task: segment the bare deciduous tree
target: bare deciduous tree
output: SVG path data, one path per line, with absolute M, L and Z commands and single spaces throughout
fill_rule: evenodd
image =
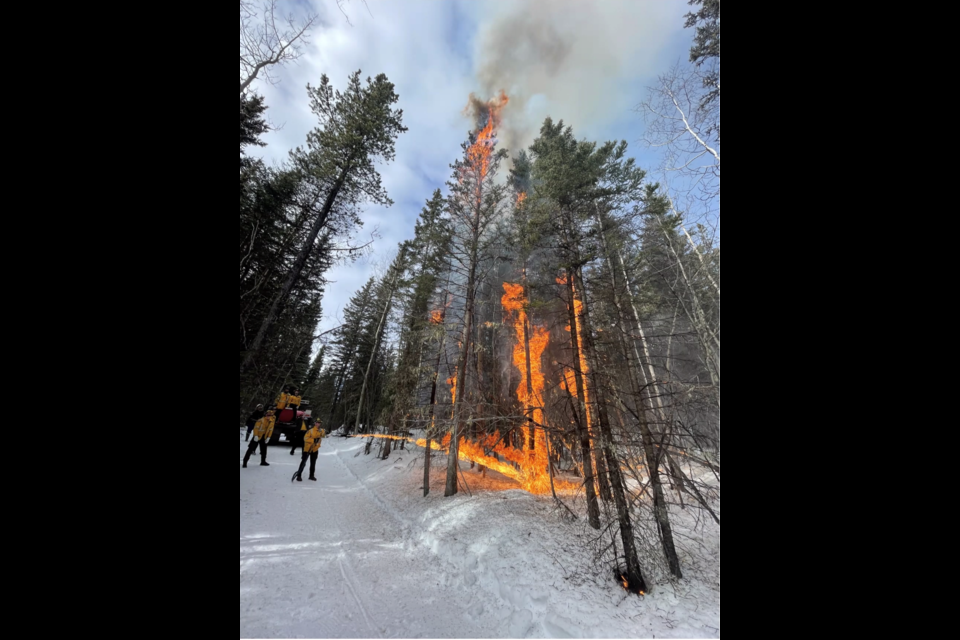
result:
M 679 173 L 691 193 L 696 193 L 702 200 L 715 200 L 720 194 L 721 153 L 720 148 L 720 101 L 705 102 L 704 72 L 697 68 L 678 65 L 660 77 L 658 86 L 650 88 L 650 98 L 637 108 L 644 116 L 647 126 L 645 141 L 649 146 L 664 150 L 664 170 L 669 173 Z M 677 180 L 672 180 L 675 189 L 681 187 Z
M 303 54 L 303 45 L 307 43 L 309 31 L 318 19 L 317 14 L 309 14 L 304 17 L 298 18 L 291 14 L 286 16 L 282 15 L 278 7 L 278 0 L 264 0 L 260 5 L 250 0 L 240 0 L 240 94 L 244 93 L 259 76 L 274 84 L 278 80 L 272 73 L 272 67 L 300 58 Z M 338 5 L 342 5 L 343 0 L 338 0 Z

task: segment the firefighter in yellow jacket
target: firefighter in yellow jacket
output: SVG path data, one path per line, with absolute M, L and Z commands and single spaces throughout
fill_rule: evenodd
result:
M 274 412 L 270 409 L 263 418 L 257 422 L 253 432 L 254 437 L 247 450 L 243 460 L 243 468 L 246 468 L 249 460 L 255 449 L 259 446 L 260 450 L 261 460 L 260 466 L 270 466 L 266 461 L 267 447 L 267 443 L 272 436 L 274 430 L 275 420 Z
M 275 404 L 276 410 L 279 412 L 283 410 L 287 407 L 289 397 L 288 393 L 290 390 L 289 386 L 284 388 L 276 399 Z
M 300 466 L 297 472 L 293 474 L 291 481 L 302 481 L 302 473 L 306 465 L 308 458 L 310 461 L 310 471 L 309 480 L 313 481 L 317 481 L 315 474 L 317 461 L 322 440 L 326 434 L 319 421 L 304 434 L 303 452 Z
M 292 387 L 286 399 L 286 408 L 294 410 L 294 421 L 297 417 L 297 412 L 299 411 L 302 400 L 299 389 L 295 387 Z
M 314 423 L 314 417 L 308 415 L 303 418 L 300 431 L 294 433 L 290 454 L 291 456 L 295 455 L 297 448 L 303 446 L 305 433 L 313 427 Z

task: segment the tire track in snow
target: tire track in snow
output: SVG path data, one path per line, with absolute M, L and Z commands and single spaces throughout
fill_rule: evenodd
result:
M 411 539 L 412 527 L 411 523 L 402 518 L 396 511 L 386 503 L 357 476 L 344 462 L 340 456 L 340 450 L 336 449 L 335 456 L 337 462 L 357 483 L 364 492 L 388 515 L 399 524 L 403 532 L 403 538 Z
M 378 637 L 383 638 L 382 634 L 371 622 L 367 610 L 359 596 L 357 591 L 354 585 L 354 581 L 349 577 L 344 567 L 343 556 L 339 556 L 337 561 L 346 586 L 361 612 L 368 626 Z M 353 572 L 351 567 L 351 574 Z
M 360 593 L 356 586 L 355 572 L 346 553 L 343 549 L 342 542 L 344 538 L 343 531 L 338 519 L 334 518 L 337 536 L 340 541 L 341 550 L 336 559 L 344 584 L 360 610 L 368 627 L 376 637 L 383 638 L 381 631 L 374 626 L 369 616 L 367 608 L 360 597 Z M 333 512 L 329 494 L 321 492 L 322 500 L 326 505 L 328 514 Z M 348 471 L 350 470 L 343 464 L 338 455 L 334 454 L 340 467 Z M 359 482 L 358 478 L 351 473 L 354 478 Z

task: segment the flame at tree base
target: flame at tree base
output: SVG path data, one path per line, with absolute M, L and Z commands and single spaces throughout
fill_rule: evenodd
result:
M 549 330 L 530 324 L 526 308 L 527 300 L 524 285 L 504 283 L 504 295 L 501 301 L 507 316 L 506 322 L 513 325 L 517 339 L 513 355 L 514 364 L 521 374 L 521 381 L 516 395 L 535 424 L 545 425 L 543 409 L 543 394 L 545 379 L 542 369 L 542 356 L 549 344 Z M 541 430 L 536 428 L 532 443 L 525 430 L 527 457 L 520 463 L 525 471 L 524 484 L 528 491 L 540 495 L 551 492 L 546 434 Z M 519 203 L 523 202 L 526 194 L 522 194 Z
M 536 451 L 522 452 L 502 442 L 498 433 L 475 442 L 465 439 L 461 439 L 458 455 L 460 460 L 484 466 L 518 482 L 525 491 L 535 495 L 546 495 L 552 492 L 549 476 L 539 471 L 531 472 L 523 469 L 532 470 L 546 469 L 548 463 L 546 453 L 546 437 L 543 433 L 543 446 Z M 372 435 L 355 435 L 354 438 L 372 438 L 396 441 L 402 440 L 423 448 L 427 446 L 427 440 L 391 435 L 376 434 Z M 451 437 L 449 433 L 441 442 L 431 441 L 431 450 L 448 454 Z M 573 492 L 579 489 L 579 485 L 561 480 L 555 480 L 554 485 L 558 492 Z M 503 456 L 508 462 L 501 461 L 496 455 Z M 509 461 L 521 467 L 519 470 Z M 542 435 L 538 432 L 538 442 Z
M 639 585 L 631 584 L 630 578 L 620 569 L 615 569 L 614 572 L 615 577 L 621 585 L 625 591 L 641 596 L 646 596 L 648 588 L 645 583 L 642 577 L 638 578 Z

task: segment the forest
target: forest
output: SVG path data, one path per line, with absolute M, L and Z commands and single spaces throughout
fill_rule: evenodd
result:
M 676 514 L 696 514 L 697 527 L 720 527 L 720 155 L 719 0 L 692 0 L 684 25 L 692 39 L 689 60 L 663 71 L 634 114 L 646 124 L 643 141 L 585 139 L 564 120 L 562 104 L 523 148 L 504 148 L 502 130 L 509 119 L 512 97 L 507 90 L 463 97 L 472 126 L 459 147 L 449 149 L 449 178 L 422 195 L 422 210 L 407 239 L 391 250 L 380 246 L 381 268 L 350 298 L 335 329 L 319 332 L 331 268 L 368 257 L 371 249 L 355 239 L 367 207 L 392 205 L 380 172 L 397 158 L 397 142 L 406 132 L 402 97 L 386 75 L 359 71 L 339 79 L 322 74 L 306 91 L 316 126 L 282 164 L 268 164 L 256 154 L 269 127 L 269 106 L 256 87 L 273 71 L 295 59 L 315 23 L 311 17 L 267 24 L 258 5 L 241 2 L 240 189 L 240 422 L 257 403 L 270 402 L 285 385 L 297 385 L 326 430 L 344 438 L 364 438 L 366 454 L 387 461 L 399 451 L 415 451 L 428 496 L 431 474 L 446 470 L 445 498 L 464 492 L 463 461 L 476 473 L 497 473 L 554 505 L 560 518 L 584 523 L 593 533 L 598 558 L 612 559 L 625 589 L 642 594 L 659 582 L 684 578 L 681 547 L 696 547 L 676 534 Z M 640 167 L 632 149 L 642 143 L 663 153 L 661 166 Z

